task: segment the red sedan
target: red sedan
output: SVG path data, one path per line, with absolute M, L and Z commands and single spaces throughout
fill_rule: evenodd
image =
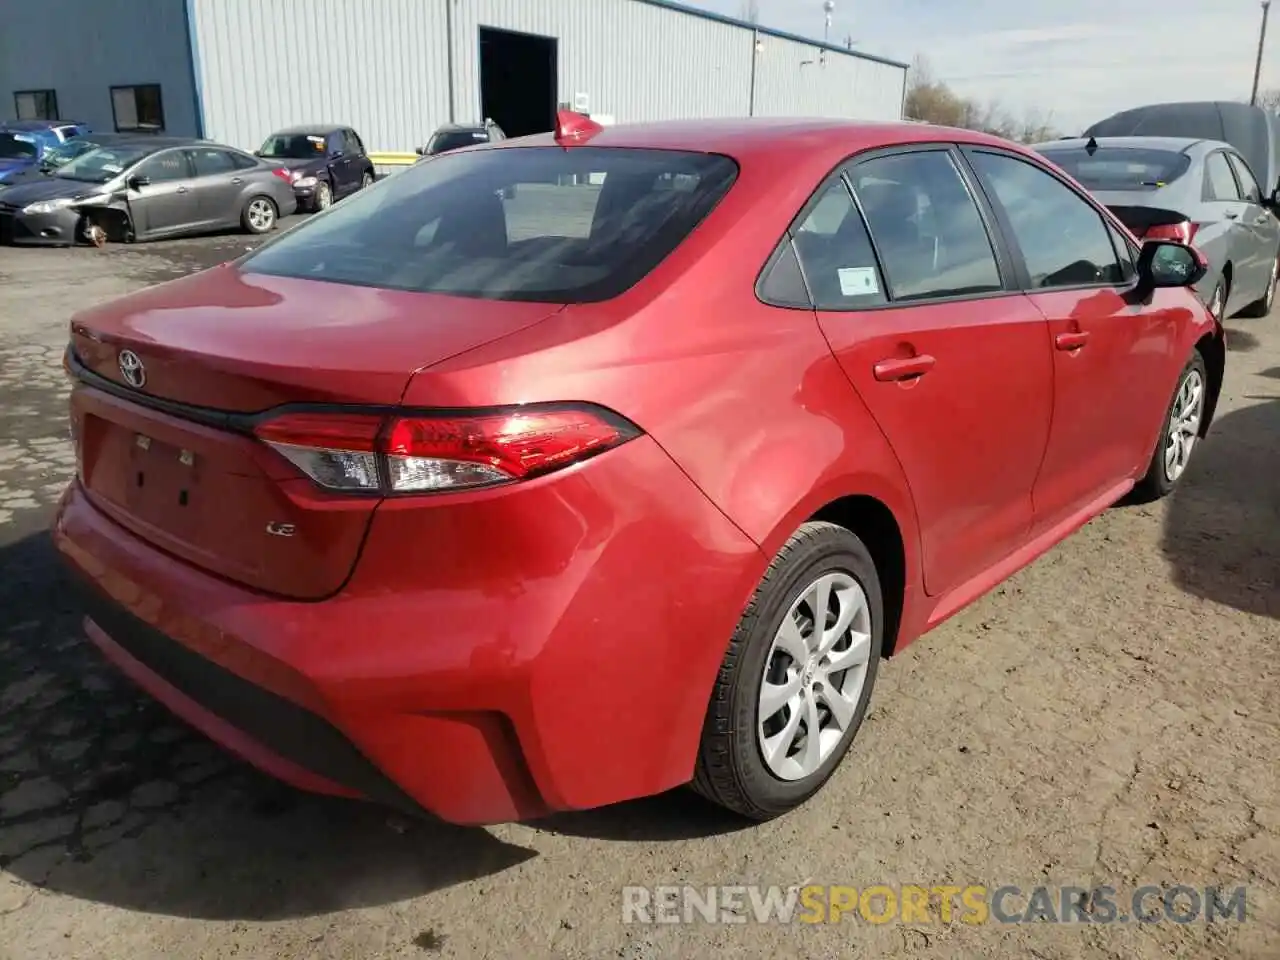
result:
M 1224 373 L 1223 331 L 1190 289 L 1205 269 L 1195 250 L 1167 240 L 1141 244 L 1075 183 L 1025 149 L 985 135 L 918 124 L 769 120 L 684 122 L 604 128 L 567 113 L 555 133 L 450 153 L 385 180 L 232 263 L 127 296 L 74 317 L 67 357 L 78 474 L 61 503 L 54 537 L 83 590 L 88 636 L 121 669 L 193 725 L 261 768 L 306 789 L 372 799 L 464 824 L 515 820 L 653 794 L 683 784 L 752 819 L 777 816 L 811 797 L 839 765 L 864 717 L 880 661 L 974 600 L 1131 491 L 1169 493 L 1210 424 Z

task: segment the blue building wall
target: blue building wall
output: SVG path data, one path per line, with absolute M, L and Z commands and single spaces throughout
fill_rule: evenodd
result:
M 61 118 L 86 121 L 96 131 L 114 130 L 111 86 L 160 84 L 166 134 L 198 135 L 197 111 L 187 16 L 187 0 L 0 0 L 0 120 L 16 117 L 15 91 L 54 89 Z

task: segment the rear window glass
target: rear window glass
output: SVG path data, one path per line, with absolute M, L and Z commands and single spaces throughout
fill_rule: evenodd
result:
M 1084 148 L 1047 150 L 1041 151 L 1043 156 L 1059 166 L 1086 188 L 1096 191 L 1156 189 L 1174 181 L 1189 169 L 1190 161 L 1188 156 L 1180 152 L 1139 148 L 1100 148 L 1091 156 Z
M 33 159 L 37 154 L 38 150 L 36 145 L 31 138 L 5 133 L 0 133 L 0 159 Z
M 451 154 L 414 166 L 359 193 L 266 244 L 241 263 L 247 272 L 421 292 L 430 292 L 489 299 L 563 303 L 599 301 L 617 296 L 644 277 L 680 244 L 727 192 L 739 172 L 735 161 L 720 155 L 648 149 L 523 147 Z
M 433 136 L 428 146 L 428 153 L 435 154 L 488 142 L 489 138 L 487 133 L 482 130 L 440 132 Z

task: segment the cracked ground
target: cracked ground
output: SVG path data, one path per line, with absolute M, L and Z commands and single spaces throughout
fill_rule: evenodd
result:
M 1273 958 L 1280 956 L 1280 587 L 1280 329 L 1276 318 L 1233 323 L 1223 410 L 1177 495 L 1158 506 L 1119 506 L 884 667 L 868 722 L 844 766 L 823 793 L 798 813 L 743 831 L 683 793 L 533 824 L 471 830 L 403 822 L 374 807 L 298 794 L 232 760 L 131 687 L 84 642 L 44 531 L 70 470 L 60 358 L 68 316 L 85 305 L 228 259 L 247 246 L 240 236 L 99 251 L 0 250 L 0 952 L 4 960 L 245 958 L 614 957 L 636 960 L 735 953 L 746 957 Z M 620 888 L 628 884 L 804 884 L 1109 885 L 1126 892 L 1144 884 L 1248 886 L 1245 923 L 876 926 L 853 918 L 837 926 L 623 925 Z

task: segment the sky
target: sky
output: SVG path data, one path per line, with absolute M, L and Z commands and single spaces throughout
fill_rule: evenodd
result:
M 1261 16 L 1261 0 L 1160 0 L 1154 3 L 1128 3 L 1118 0 L 836 0 L 830 38 L 839 43 L 851 35 L 858 49 L 907 62 L 922 54 L 935 76 L 963 95 L 998 103 L 1018 116 L 1035 111 L 1064 133 L 1073 133 L 1118 110 L 1147 103 L 1184 100 L 1249 99 Z M 761 25 L 821 39 L 824 29 L 823 0 L 758 0 Z M 1278 3 L 1269 23 L 1260 87 L 1280 87 L 1280 7 Z M 737 17 L 743 14 L 744 0 L 681 0 L 690 5 Z

